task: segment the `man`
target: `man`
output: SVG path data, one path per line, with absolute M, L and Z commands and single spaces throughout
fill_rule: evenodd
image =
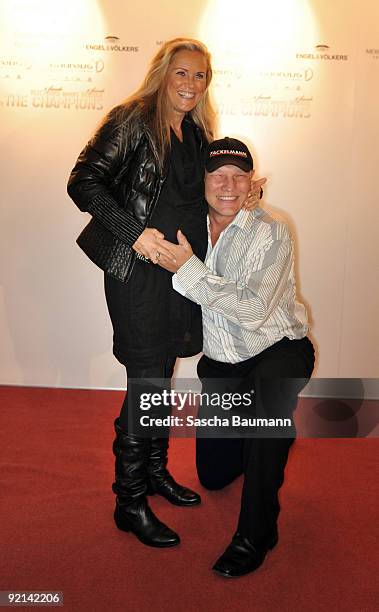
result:
M 203 307 L 204 356 L 199 360 L 198 373 L 205 391 L 211 388 L 217 378 L 219 392 L 232 388 L 229 381 L 247 380 L 254 393 L 255 413 L 269 417 L 292 414 L 300 390 L 313 371 L 314 353 L 312 344 L 306 336 L 308 328 L 305 307 L 296 300 L 292 238 L 287 226 L 271 217 L 259 207 L 250 212 L 241 209 L 249 191 L 253 169 L 253 159 L 246 145 L 238 140 L 225 137 L 209 145 L 206 154 L 205 195 L 209 206 L 208 225 L 209 242 L 205 263 L 196 257 L 184 235 L 178 231 L 178 246 L 165 242 L 173 257 L 160 256 L 160 265 L 175 273 L 173 279 L 174 288 Z M 238 528 L 229 546 L 212 568 L 224 577 L 237 577 L 257 569 L 278 540 L 277 523 L 279 512 L 278 492 L 283 482 L 288 453 L 293 437 L 261 437 L 256 432 L 245 438 L 197 438 L 196 457 L 200 482 L 209 489 L 219 489 L 228 484 L 243 472 L 244 478 Z

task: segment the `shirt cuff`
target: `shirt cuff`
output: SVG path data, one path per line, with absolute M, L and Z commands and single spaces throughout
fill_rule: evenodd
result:
M 207 267 L 196 255 L 192 255 L 191 258 L 180 267 L 175 275 L 180 284 L 181 288 L 186 292 L 196 285 L 209 271 Z
M 185 291 L 178 280 L 176 272 L 172 277 L 172 285 L 173 289 L 182 295 L 185 296 Z

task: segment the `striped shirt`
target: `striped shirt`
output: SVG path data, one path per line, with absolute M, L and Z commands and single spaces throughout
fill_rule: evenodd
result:
M 188 298 L 201 305 L 203 318 L 204 354 L 214 360 L 229 363 L 236 363 L 253 357 L 283 338 L 302 339 L 308 332 L 307 314 L 304 305 L 296 301 L 296 290 L 294 268 L 293 243 L 288 227 L 270 216 L 259 207 L 250 212 L 241 209 L 234 219 L 221 233 L 213 248 L 211 243 L 208 217 L 208 248 L 205 264 L 194 255 L 183 265 L 173 277 L 173 287 Z

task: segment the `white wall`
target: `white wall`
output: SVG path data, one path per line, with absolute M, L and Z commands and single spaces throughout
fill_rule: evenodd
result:
M 300 294 L 309 307 L 313 323 L 312 336 L 318 351 L 317 377 L 378 377 L 378 219 L 379 126 L 376 101 L 379 94 L 379 5 L 377 1 L 325 0 L 240 1 L 237 8 L 223 0 L 199 0 L 189 3 L 167 1 L 141 3 L 116 1 L 67 0 L 65 4 L 44 0 L 17 0 L 0 2 L 0 106 L 2 133 L 1 229 L 0 383 L 9 384 L 111 388 L 124 386 L 124 370 L 111 355 L 111 331 L 102 290 L 102 274 L 75 245 L 75 238 L 88 220 L 69 199 L 64 188 L 77 155 L 106 111 L 134 89 L 144 74 L 147 63 L 160 41 L 179 35 L 197 36 L 209 45 L 215 59 L 214 96 L 220 110 L 220 134 L 246 138 L 255 153 L 259 174 L 268 176 L 264 206 L 288 220 L 296 236 Z M 178 376 L 194 375 L 195 358 L 180 362 Z M 106 46 L 105 35 L 118 35 L 118 49 L 93 48 L 94 44 Z M 327 58 L 317 58 L 316 44 L 328 44 Z

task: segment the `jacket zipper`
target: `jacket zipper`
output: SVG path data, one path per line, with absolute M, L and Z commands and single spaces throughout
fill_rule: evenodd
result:
M 155 208 L 155 206 L 159 198 L 161 191 L 163 185 L 166 179 L 166 176 L 162 176 L 160 168 L 160 164 L 158 154 L 150 131 L 145 124 L 145 131 L 150 143 L 160 174 L 159 182 L 154 194 L 152 201 L 152 205 L 149 214 L 146 218 L 146 222 L 145 229 L 149 221 Z M 127 272 L 127 276 L 129 280 L 132 273 L 137 257 L 137 253 L 132 250 L 133 255 L 132 259 L 131 264 Z
M 145 124 L 145 128 L 146 134 L 149 140 L 160 174 L 159 182 L 154 195 L 150 211 L 146 219 L 146 228 L 150 219 L 155 208 L 155 206 L 159 198 L 161 191 L 163 185 L 167 177 L 162 175 L 161 166 L 155 144 L 152 137 L 151 133 L 149 129 Z

